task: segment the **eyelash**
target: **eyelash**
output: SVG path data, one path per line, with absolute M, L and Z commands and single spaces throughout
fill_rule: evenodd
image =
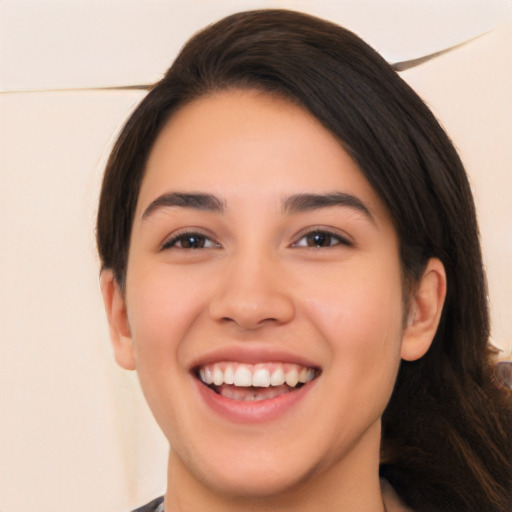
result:
M 198 232 L 192 231 L 187 231 L 179 233 L 170 239 L 166 240 L 162 245 L 162 250 L 168 249 L 175 248 L 186 250 L 208 249 L 211 248 L 219 247 L 219 245 L 206 235 Z M 204 245 L 193 247 L 195 246 L 184 247 L 182 242 L 188 241 L 187 243 L 191 241 L 191 239 L 195 239 L 200 241 Z M 205 248 L 204 244 L 209 244 Z
M 324 229 L 314 229 L 302 235 L 298 240 L 292 244 L 292 247 L 325 248 L 340 245 L 351 247 L 354 244 L 346 238 L 340 235 Z M 219 247 L 219 245 L 206 235 L 195 231 L 187 231 L 179 233 L 170 239 L 165 241 L 162 245 L 162 250 L 176 248 L 186 250 L 190 250 L 207 249 Z M 188 243 L 192 242 L 188 247 L 183 245 L 184 242 Z M 191 240 L 195 238 L 195 243 Z M 313 240 L 312 244 L 308 243 Z M 305 243 L 301 242 L 305 239 Z
M 345 237 L 327 230 L 323 229 L 313 229 L 304 234 L 291 246 L 298 247 L 317 248 L 315 249 L 333 247 L 339 245 L 347 246 L 349 247 L 353 246 L 353 243 Z M 313 243 L 311 246 L 308 242 L 308 237 L 317 237 L 318 244 Z M 328 241 L 327 245 L 322 245 L 322 242 L 326 240 Z M 306 240 L 306 243 L 301 243 L 302 240 Z

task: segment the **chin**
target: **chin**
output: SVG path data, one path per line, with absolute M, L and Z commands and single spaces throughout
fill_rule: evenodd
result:
M 291 467 L 275 468 L 275 466 L 271 468 L 265 467 L 260 469 L 252 468 L 219 474 L 213 479 L 213 475 L 209 475 L 209 487 L 213 489 L 216 493 L 231 497 L 252 501 L 264 500 L 286 495 L 289 492 L 301 486 L 301 484 L 309 480 L 314 470 L 308 471 L 297 471 L 297 467 L 292 473 Z

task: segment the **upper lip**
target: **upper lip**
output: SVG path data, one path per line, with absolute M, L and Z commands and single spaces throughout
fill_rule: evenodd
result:
M 302 356 L 289 351 L 273 347 L 250 347 L 230 346 L 213 350 L 195 358 L 190 365 L 190 369 L 194 370 L 202 366 L 219 362 L 235 362 L 248 364 L 267 363 L 271 362 L 282 363 L 290 363 L 312 368 L 319 370 L 320 368 L 318 364 Z

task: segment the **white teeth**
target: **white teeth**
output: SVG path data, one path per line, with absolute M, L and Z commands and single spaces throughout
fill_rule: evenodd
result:
M 213 382 L 213 376 L 210 368 L 208 367 L 207 366 L 204 370 L 204 382 L 207 384 L 212 384 Z
M 232 367 L 233 366 L 228 366 L 224 372 L 224 383 L 227 384 L 231 385 L 234 384 L 234 371 Z
M 219 393 L 223 396 L 234 400 L 245 401 L 260 401 L 275 398 L 288 392 L 282 386 L 278 387 L 269 387 L 252 393 L 245 389 L 240 389 L 234 386 L 227 386 L 220 388 Z
M 299 376 L 299 382 L 304 383 L 308 382 L 314 378 L 314 371 L 310 368 L 303 368 L 300 373 Z
M 270 372 L 265 368 L 260 368 L 255 371 L 252 377 L 252 386 L 257 387 L 270 387 Z
M 200 367 L 198 371 L 198 375 L 201 381 L 208 385 L 214 385 L 219 387 L 225 384 L 243 388 L 250 387 L 264 388 L 275 387 L 279 387 L 285 384 L 290 387 L 296 387 L 299 383 L 304 384 L 315 378 L 316 374 L 314 369 L 293 364 L 283 363 L 259 363 L 255 365 L 235 363 L 225 363 L 221 362 L 215 364 L 207 365 Z
M 299 381 L 298 374 L 297 370 L 294 367 L 293 369 L 286 373 L 286 384 L 291 387 L 295 387 Z
M 213 383 L 217 386 L 221 386 L 224 382 L 224 375 L 221 369 L 216 365 L 214 368 L 213 373 Z
M 270 384 L 273 386 L 279 386 L 285 383 L 285 377 L 283 369 L 279 367 L 272 374 L 270 380 Z
M 234 385 L 242 387 L 248 387 L 252 386 L 252 374 L 250 370 L 243 366 L 237 367 L 234 377 Z

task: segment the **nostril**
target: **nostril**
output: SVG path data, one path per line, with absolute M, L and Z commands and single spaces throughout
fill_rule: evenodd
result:
M 259 319 L 255 319 L 238 315 L 233 317 L 224 317 L 220 319 L 220 322 L 224 324 L 231 324 L 235 325 L 240 328 L 247 331 L 252 331 L 257 330 L 267 325 L 285 323 L 275 318 L 270 317 Z

